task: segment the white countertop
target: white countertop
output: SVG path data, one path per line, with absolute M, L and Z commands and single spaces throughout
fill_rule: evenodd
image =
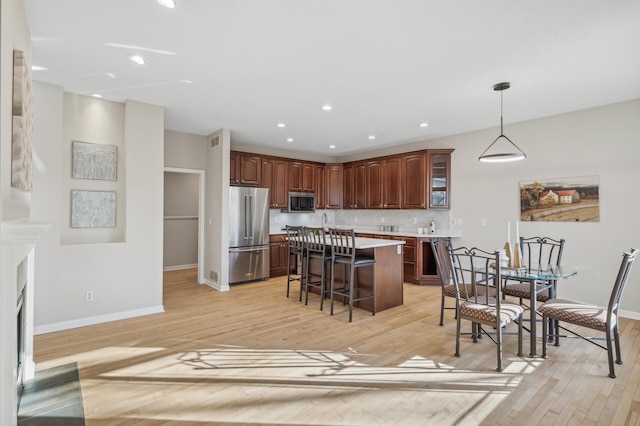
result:
M 399 240 L 391 240 L 374 238 L 356 237 L 355 240 L 355 249 L 365 249 L 381 247 L 388 246 L 393 246 L 398 245 L 405 244 L 405 241 Z

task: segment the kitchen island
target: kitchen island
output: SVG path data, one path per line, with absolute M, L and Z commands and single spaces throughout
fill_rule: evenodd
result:
M 398 240 L 355 237 L 355 248 L 359 251 L 359 255 L 367 256 L 375 259 L 376 313 L 403 304 L 403 265 L 402 246 L 405 241 Z M 371 288 L 373 281 L 372 268 L 359 268 L 356 274 L 356 284 L 361 287 Z M 371 311 L 371 301 L 360 301 L 354 306 Z M 331 266 L 327 263 L 327 288 L 330 289 Z M 341 267 L 336 267 L 336 280 L 341 281 L 343 273 Z M 311 271 L 316 270 L 321 267 L 319 262 L 312 261 Z M 327 244 L 330 244 L 329 236 L 327 236 Z

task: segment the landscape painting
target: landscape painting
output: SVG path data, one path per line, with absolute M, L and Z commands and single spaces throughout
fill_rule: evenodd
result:
M 71 215 L 71 228 L 107 228 L 116 226 L 116 191 L 89 191 L 73 190 L 71 196 L 72 196 Z
M 520 183 L 521 221 L 591 222 L 600 222 L 599 205 L 599 180 L 597 176 L 588 176 L 590 177 L 565 178 L 546 180 L 539 180 Z

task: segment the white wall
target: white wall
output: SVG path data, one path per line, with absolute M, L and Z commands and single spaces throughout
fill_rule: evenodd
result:
M 207 166 L 207 137 L 204 136 L 169 130 L 165 130 L 165 145 L 164 143 L 165 166 L 170 167 L 206 170 Z
M 68 135 L 73 134 L 61 125 L 80 126 L 66 118 L 77 113 L 64 108 L 90 108 L 98 111 L 101 104 L 82 102 L 69 104 L 64 102 L 64 93 L 61 87 L 35 82 L 34 87 L 36 97 L 34 116 L 34 152 L 37 159 L 34 175 L 33 203 L 31 213 L 32 219 L 49 221 L 53 225 L 37 246 L 35 318 L 36 334 L 162 311 L 162 262 L 164 130 L 164 113 L 161 107 L 134 102 L 127 102 L 119 115 L 109 118 L 98 113 L 93 116 L 95 120 L 115 120 L 113 127 L 117 128 L 123 122 L 124 139 L 123 160 L 119 165 L 118 179 L 124 179 L 124 191 L 117 196 L 124 209 L 125 234 L 123 242 L 111 243 L 61 244 L 61 234 L 69 220 L 63 206 L 64 196 L 70 189 L 67 177 L 70 173 L 66 156 L 71 142 Z M 85 303 L 85 291 L 94 291 L 95 301 Z M 87 117 L 86 110 L 76 117 Z M 98 128 L 110 129 L 102 123 Z

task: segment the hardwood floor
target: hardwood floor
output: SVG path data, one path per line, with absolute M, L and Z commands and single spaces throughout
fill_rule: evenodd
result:
M 621 319 L 623 365 L 617 366 L 617 379 L 608 378 L 606 351 L 578 339 L 565 339 L 560 347 L 550 347 L 549 359 L 516 357 L 516 336 L 505 336 L 503 373 L 496 372 L 495 346 L 487 337 L 475 344 L 465 337 L 459 358 L 454 357 L 455 323 L 452 311 L 445 312 L 445 327 L 438 326 L 440 288 L 404 284 L 405 304 L 376 314 L 355 308 L 353 322 L 347 323 L 347 310 L 339 304 L 334 317 L 319 310 L 318 295 L 311 295 L 308 307 L 298 301 L 296 292 L 287 300 L 285 278 L 235 286 L 224 294 L 197 284 L 195 270 L 165 272 L 165 313 L 43 335 L 35 337 L 35 358 L 37 370 L 78 362 L 87 425 L 309 424 L 336 425 L 516 424 L 520 425 L 615 424 L 640 424 L 640 321 Z

